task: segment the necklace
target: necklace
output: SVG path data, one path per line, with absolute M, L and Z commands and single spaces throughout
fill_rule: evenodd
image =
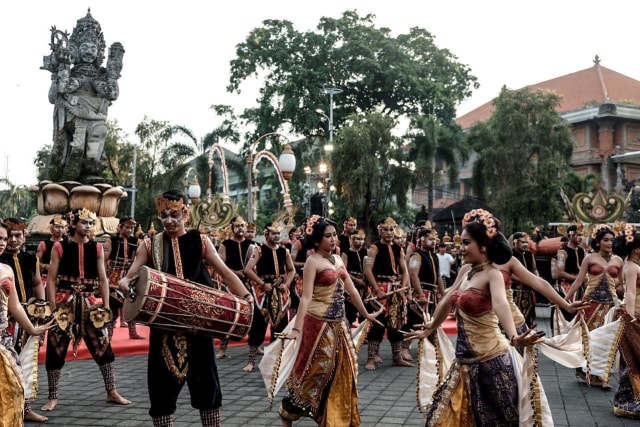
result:
M 321 255 L 322 257 L 326 259 L 330 262 L 335 265 L 335 257 L 333 253 L 323 251 L 319 249 L 317 249 L 317 253 Z
M 467 274 L 467 280 L 471 280 L 472 277 L 478 272 L 483 270 L 485 266 L 490 264 L 490 262 L 489 261 L 485 261 L 481 263 L 476 265 L 473 265 L 471 269 Z
M 601 254 L 601 256 L 607 263 L 611 260 L 612 256 L 612 254 L 610 253 L 605 255 Z

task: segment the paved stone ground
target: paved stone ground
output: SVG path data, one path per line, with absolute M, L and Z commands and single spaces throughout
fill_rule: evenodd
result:
M 146 386 L 146 355 L 116 358 L 118 391 L 135 403 L 126 407 L 107 404 L 99 370 L 92 360 L 68 362 L 63 370 L 59 404 L 55 411 L 47 414 L 50 419 L 46 426 L 152 426 L 151 420 L 147 413 L 149 408 Z M 364 371 L 366 348 L 360 351 L 359 402 L 363 427 L 424 426 L 424 421 L 416 406 L 416 368 L 391 367 L 391 352 L 389 342 L 383 342 L 380 352 L 385 362 L 376 372 Z M 552 410 L 555 426 L 598 427 L 639 426 L 640 422 L 614 417 L 612 410 L 612 401 L 617 385 L 617 374 L 612 379 L 613 391 L 606 392 L 599 388 L 590 388 L 575 379 L 574 371 L 558 365 L 541 355 L 539 372 Z M 224 426 L 280 426 L 277 410 L 279 399 L 274 403 L 274 410 L 269 412 L 265 386 L 258 371 L 247 374 L 241 371 L 246 362 L 246 347 L 236 347 L 229 350 L 230 357 L 218 362 L 223 391 L 222 417 Z M 176 427 L 200 425 L 198 412 L 190 407 L 188 390 L 186 386 L 180 396 L 175 419 Z M 46 400 L 46 374 L 42 365 L 40 371 L 40 394 L 34 406 L 37 410 Z M 539 330 L 548 328 L 549 309 L 538 306 Z M 297 426 L 315 426 L 313 422 L 307 419 L 295 424 Z

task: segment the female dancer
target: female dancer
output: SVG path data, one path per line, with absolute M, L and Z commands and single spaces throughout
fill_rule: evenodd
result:
M 638 290 L 640 283 L 640 233 L 634 231 L 627 234 L 625 249 L 627 256 L 623 269 L 623 275 L 626 286 L 626 291 L 624 299 L 624 307 L 626 314 L 623 318 L 624 326 L 623 333 L 619 343 L 619 349 L 621 353 L 619 373 L 619 387 L 614 398 L 614 415 L 619 416 L 640 419 L 640 401 L 636 397 L 640 391 L 633 388 L 629 372 L 637 372 L 640 367 L 639 350 L 638 343 L 640 343 L 640 322 L 636 321 L 640 318 L 640 294 Z
M 615 236 L 614 232 L 607 224 L 599 224 L 593 228 L 591 246 L 594 251 L 586 256 L 581 264 L 579 273 L 564 299 L 570 301 L 581 286 L 585 286 L 583 301 L 589 301 L 590 305 L 585 311 L 585 320 L 590 331 L 604 325 L 606 315 L 610 309 L 617 301 L 616 288 L 619 283 L 619 275 L 624 263 L 622 259 L 613 253 L 613 247 Z M 600 378 L 591 376 L 590 383 L 594 385 L 601 385 L 604 390 L 611 390 L 609 383 Z M 577 370 L 575 375 L 586 380 L 586 374 L 581 370 Z
M 446 318 L 452 306 L 456 305 L 458 336 L 456 346 L 456 358 L 443 383 L 435 392 L 427 413 L 426 425 L 518 425 L 520 420 L 518 379 L 519 373 L 512 358 L 517 356 L 509 350 L 509 345 L 520 347 L 529 346 L 543 336 L 543 332 L 535 333 L 530 329 L 521 335 L 517 334 L 509 303 L 506 296 L 503 274 L 491 264 L 506 264 L 511 258 L 511 250 L 506 239 L 499 231 L 499 222 L 490 213 L 483 210 L 473 210 L 465 215 L 461 251 L 465 263 L 472 266 L 461 271 L 457 282 L 445 295 L 436 308 L 433 321 L 425 326 L 424 330 L 410 333 L 409 337 L 422 339 L 429 336 Z M 508 336 L 509 340 L 501 333 L 500 324 Z
M 8 265 L 0 264 L 0 397 L 0 425 L 23 426 L 23 420 L 43 422 L 48 419 L 30 410 L 30 402 L 25 402 L 24 387 L 22 373 L 17 363 L 18 358 L 14 349 L 12 335 L 7 331 L 9 314 L 31 335 L 41 335 L 48 329 L 53 326 L 53 321 L 41 326 L 34 327 L 20 303 L 14 283 L 13 271 Z M 7 229 L 4 224 L 0 224 L 0 253 L 5 249 L 7 241 Z
M 316 248 L 304 264 L 303 292 L 290 339 L 299 339 L 300 348 L 292 372 L 287 380 L 288 396 L 283 399 L 279 412 L 284 426 L 292 426 L 292 422 L 304 415 L 312 417 L 320 426 L 359 426 L 360 420 L 357 405 L 357 360 L 354 346 L 345 320 L 344 289 L 348 292 L 358 311 L 370 321 L 374 321 L 378 313 L 368 313 L 340 258 L 332 253 L 338 241 L 335 223 L 323 218 L 316 219 L 307 223 L 305 244 L 309 249 Z

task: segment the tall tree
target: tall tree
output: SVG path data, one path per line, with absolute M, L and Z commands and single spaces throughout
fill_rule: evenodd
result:
M 464 135 L 461 128 L 452 120 L 442 125 L 434 114 L 425 116 L 416 115 L 411 118 L 408 135 L 412 143 L 409 157 L 415 160 L 415 182 L 427 182 L 428 194 L 427 199 L 429 212 L 433 211 L 434 187 L 438 173 L 436 159 L 442 163 L 442 167 L 446 166 L 450 186 L 455 186 L 462 163 L 469 159 L 470 151 L 464 139 Z
M 339 197 L 354 209 L 360 209 L 365 226 L 370 226 L 372 212 L 377 204 L 382 205 L 393 197 L 400 204 L 406 204 L 407 183 L 410 178 L 401 139 L 392 135 L 392 130 L 395 124 L 393 119 L 380 113 L 374 113 L 365 115 L 355 115 L 350 118 L 351 125 L 344 128 L 338 136 L 332 157 L 333 171 L 333 178 Z
M 573 148 L 570 127 L 556 112 L 561 100 L 560 95 L 546 91 L 525 89 L 514 91 L 504 87 L 494 101 L 495 111 L 487 121 L 475 125 L 469 133 L 468 140 L 473 150 L 478 153 L 478 160 L 474 166 L 473 181 L 474 191 L 478 196 L 495 205 L 496 211 L 506 224 L 505 231 L 523 230 L 534 224 L 546 223 L 561 216 L 561 202 L 559 196 L 561 178 L 569 168 L 569 161 Z
M 327 98 L 320 90 L 325 87 L 338 87 L 344 91 L 338 95 L 334 116 L 334 127 L 339 128 L 350 114 L 376 111 L 395 118 L 417 114 L 433 113 L 446 122 L 454 118 L 456 105 L 470 95 L 472 89 L 477 87 L 477 79 L 471 75 L 469 67 L 459 63 L 452 53 L 435 45 L 433 36 L 425 29 L 413 28 L 407 33 L 393 37 L 390 29 L 375 27 L 375 15 L 359 16 L 356 11 L 347 11 L 339 18 L 322 17 L 315 31 L 300 32 L 296 30 L 291 22 L 284 20 L 265 20 L 262 26 L 251 31 L 244 42 L 237 45 L 237 58 L 231 61 L 230 92 L 240 93 L 242 83 L 251 78 L 259 78 L 262 83 L 256 107 L 245 110 L 241 117 L 255 126 L 257 136 L 287 126 L 286 130 L 307 136 L 321 134 L 324 127 L 316 109 L 326 108 Z

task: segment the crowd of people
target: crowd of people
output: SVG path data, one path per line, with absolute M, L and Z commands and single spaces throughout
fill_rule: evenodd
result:
M 188 229 L 189 206 L 184 193 L 171 189 L 154 200 L 163 231 L 141 238 L 134 235 L 137 223 L 133 217 L 121 217 L 116 235 L 97 240 L 93 234 L 97 214 L 86 209 L 76 209 L 66 216 L 55 215 L 50 222 L 50 238 L 39 243 L 34 253 L 24 250 L 27 224 L 18 218 L 7 218 L 0 223 L 0 366 L 0 392 L 11 399 L 0 399 L 0 416 L 6 425 L 20 425 L 24 420 L 42 422 L 48 419 L 30 409 L 38 386 L 30 383 L 37 374 L 21 370 L 20 355 L 36 351 L 45 341 L 48 399 L 41 410 L 53 411 L 58 403 L 61 373 L 70 344 L 74 353 L 82 339 L 103 375 L 107 402 L 124 405 L 132 403 L 117 392 L 112 341 L 114 325 L 142 266 L 206 287 L 217 288 L 247 302 L 252 317 L 248 335 L 246 374 L 254 372 L 266 341 L 295 340 L 299 347 L 286 380 L 286 396 L 278 408 L 284 427 L 306 415 L 325 426 L 360 426 L 357 383 L 358 361 L 352 332 L 360 324 L 366 324 L 366 371 L 375 371 L 383 362 L 378 350 L 386 336 L 392 348 L 392 367 L 410 368 L 438 360 L 423 360 L 428 352 L 412 354 L 411 340 L 437 346 L 437 330 L 447 318 L 455 318 L 458 332 L 454 359 L 434 384 L 424 411 L 427 425 L 546 425 L 552 421 L 540 379 L 525 372 L 528 356 L 538 343 L 545 342 L 544 333 L 535 331 L 535 307 L 538 294 L 551 303 L 566 322 L 584 323 L 591 332 L 617 321 L 620 339 L 607 341 L 609 352 L 620 351 L 620 386 L 615 395 L 614 411 L 617 416 L 640 417 L 636 373 L 639 367 L 636 318 L 640 315 L 640 298 L 635 288 L 640 281 L 640 233 L 631 227 L 601 225 L 593 226 L 587 249 L 582 224 L 571 225 L 550 266 L 555 286 L 540 276 L 535 260 L 535 246 L 525 231 L 503 236 L 499 219 L 481 208 L 468 213 L 454 239 L 439 234 L 427 219 L 418 220 L 408 233 L 391 217 L 383 218 L 369 236 L 354 217 L 345 218 L 341 226 L 315 214 L 298 226 L 271 222 L 264 225 L 261 236 L 256 237 L 257 226 L 236 215 L 225 229 L 206 230 Z M 157 327 L 149 321 L 148 389 L 153 426 L 172 426 L 178 396 L 185 383 L 189 386 L 192 407 L 198 409 L 203 426 L 220 426 L 222 395 L 216 364 L 227 358 L 229 337 L 222 337 L 216 354 L 212 336 L 188 330 Z M 583 349 L 585 366 L 575 368 L 577 377 L 609 391 L 608 375 L 593 375 L 589 370 L 590 349 Z M 147 339 L 138 334 L 135 321 L 128 322 L 130 339 Z

